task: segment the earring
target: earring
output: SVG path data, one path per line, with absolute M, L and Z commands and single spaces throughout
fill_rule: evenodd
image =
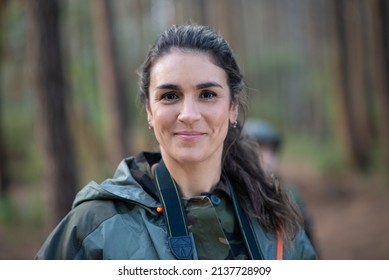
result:
M 150 125 L 150 120 L 148 120 L 148 129 L 151 130 L 152 128 L 151 123 Z
M 237 123 L 238 123 L 236 119 L 232 125 L 233 128 L 236 128 L 237 127 Z

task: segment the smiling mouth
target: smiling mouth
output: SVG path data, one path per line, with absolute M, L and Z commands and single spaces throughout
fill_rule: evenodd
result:
M 185 131 L 181 132 L 178 132 L 174 133 L 174 136 L 176 136 L 182 139 L 189 140 L 196 140 L 200 138 L 205 135 L 205 133 L 196 131 Z

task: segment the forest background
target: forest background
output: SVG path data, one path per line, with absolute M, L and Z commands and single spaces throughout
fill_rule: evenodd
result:
M 138 84 L 136 71 L 158 34 L 170 25 L 190 22 L 208 25 L 223 35 L 234 49 L 249 87 L 249 117 L 267 120 L 281 131 L 284 141 L 281 170 L 282 179 L 294 183 L 300 190 L 313 223 L 314 241 L 322 259 L 389 259 L 389 253 L 389 123 L 389 1 L 383 0 L 144 0 L 7 0 L 0 1 L 0 259 L 31 259 L 55 224 L 68 212 L 76 191 L 91 180 L 99 182 L 112 175 L 121 159 L 143 150 L 156 150 L 156 143 L 148 129 L 144 111 L 137 100 Z

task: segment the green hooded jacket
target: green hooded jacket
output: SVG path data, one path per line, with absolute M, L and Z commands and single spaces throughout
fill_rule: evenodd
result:
M 117 168 L 113 178 L 105 180 L 100 184 L 91 181 L 77 194 L 71 210 L 50 234 L 36 255 L 36 259 L 123 259 L 143 260 L 162 259 L 166 260 L 176 259 L 169 248 L 167 240 L 168 236 L 166 226 L 163 215 L 159 214 L 155 209 L 161 205 L 154 189 L 150 186 L 154 185 L 150 171 L 150 166 L 160 160 L 160 153 L 142 153 L 137 156 L 124 159 Z M 302 229 L 290 247 L 284 246 L 283 253 L 283 259 L 316 259 L 316 255 L 310 241 Z M 275 234 L 266 232 L 257 222 L 253 221 L 254 229 L 264 259 L 276 259 L 277 239 Z M 199 259 L 195 249 L 194 259 Z

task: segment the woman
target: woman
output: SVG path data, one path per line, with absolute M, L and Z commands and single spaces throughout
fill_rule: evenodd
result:
M 250 143 L 240 135 L 242 126 L 238 118 L 238 113 L 244 111 L 244 83 L 239 67 L 229 46 L 223 38 L 205 27 L 196 25 L 172 26 L 159 37 L 141 68 L 140 77 L 140 99 L 146 107 L 149 126 L 153 130 L 160 147 L 160 153 L 142 153 L 122 161 L 113 177 L 100 184 L 92 182 L 82 189 L 76 197 L 72 210 L 50 235 L 37 255 L 36 259 L 277 259 L 315 259 L 316 255 L 309 240 L 302 229 L 300 214 L 283 189 L 266 178 L 256 159 L 255 151 Z

